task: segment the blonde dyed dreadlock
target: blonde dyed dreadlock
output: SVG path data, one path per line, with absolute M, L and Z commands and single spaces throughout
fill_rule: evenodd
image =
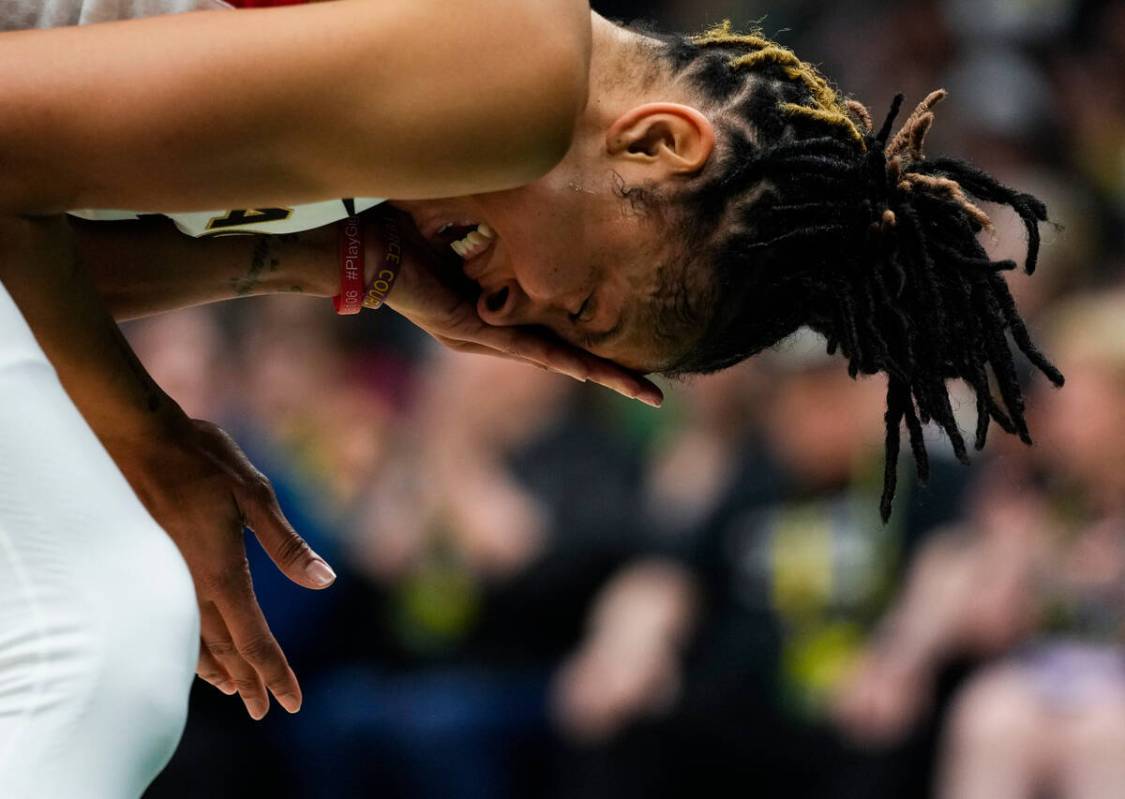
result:
M 887 374 L 886 457 L 881 514 L 888 519 L 896 486 L 901 424 L 905 423 L 920 479 L 925 480 L 929 464 L 921 426 L 933 420 L 946 432 L 957 458 L 968 463 L 965 442 L 954 418 L 946 383 L 951 378 L 963 379 L 977 394 L 976 448 L 983 448 L 991 421 L 1030 444 L 1021 389 L 1008 336 L 1037 368 L 1060 386 L 1064 377 L 1034 346 L 1000 272 L 1016 268 L 1014 261 L 991 261 L 976 236 L 992 222 L 975 200 L 1009 205 L 1021 218 L 1029 235 L 1025 271 L 1034 272 L 1039 248 L 1038 224 L 1047 219 L 1045 206 L 1035 197 L 1010 189 L 968 163 L 948 158 L 926 159 L 923 146 L 945 91 L 934 91 L 919 104 L 892 139 L 890 133 L 903 99 L 897 96 L 883 125 L 876 131 L 869 110 L 859 102 L 843 98 L 815 68 L 758 31 L 739 33 L 727 21 L 696 36 L 658 36 L 660 58 L 722 112 L 715 117 L 723 145 L 710 167 L 679 197 L 693 249 L 704 252 L 714 272 L 701 332 L 691 351 L 665 371 L 674 374 L 714 372 L 749 357 L 805 325 L 821 332 L 848 360 L 850 374 Z
M 731 21 L 726 19 L 721 24 L 690 40 L 698 47 L 743 45 L 753 48 L 752 52 L 731 57 L 729 63 L 732 70 L 745 69 L 752 70 L 766 64 L 779 65 L 789 79 L 802 82 L 808 89 L 813 105 L 788 102 L 780 104 L 782 113 L 806 118 L 825 125 L 838 127 L 862 148 L 864 144 L 863 136 L 853 120 L 848 117 L 847 108 L 837 93 L 814 67 L 802 61 L 790 50 L 756 33 L 740 34 L 733 31 Z

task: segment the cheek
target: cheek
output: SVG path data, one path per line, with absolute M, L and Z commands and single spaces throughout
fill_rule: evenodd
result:
M 565 296 L 570 299 L 592 284 L 593 264 L 597 263 L 598 252 L 613 251 L 613 242 L 606 240 L 607 232 L 603 219 L 605 212 L 589 195 L 580 195 L 569 189 L 541 181 L 535 184 L 498 196 L 502 201 L 485 208 L 495 220 L 508 249 L 508 261 L 514 274 L 527 292 L 543 298 Z
M 573 295 L 583 284 L 588 276 L 588 260 L 580 241 L 569 235 L 566 229 L 556 226 L 549 226 L 532 231 L 528 231 L 511 244 L 509 252 L 513 270 L 520 284 L 528 294 L 543 298 Z

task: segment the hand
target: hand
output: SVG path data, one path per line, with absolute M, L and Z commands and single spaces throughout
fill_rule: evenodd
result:
M 418 235 L 404 214 L 399 226 L 403 236 L 403 264 L 387 304 L 444 345 L 459 352 L 484 354 L 521 360 L 549 370 L 565 374 L 583 382 L 589 380 L 650 405 L 659 406 L 664 397 L 655 384 L 643 377 L 554 337 L 548 332 L 529 327 L 497 326 L 487 324 L 478 315 L 475 299 L 469 291 L 454 286 L 423 241 L 411 238 Z M 379 236 L 377 227 L 369 216 L 368 236 Z
M 184 418 L 156 447 L 145 444 L 142 451 L 114 454 L 138 496 L 179 547 L 193 576 L 201 617 L 201 646 L 197 675 L 229 695 L 238 692 L 252 718 L 261 719 L 269 709 L 268 690 L 289 713 L 297 712 L 302 700 L 299 684 L 263 615 L 254 594 L 244 546 L 244 527 L 249 527 L 280 570 L 295 583 L 314 590 L 330 586 L 336 577 L 330 567 L 299 537 L 282 514 L 270 484 L 226 433 L 210 422 Z
M 902 740 L 928 708 L 932 690 L 930 676 L 890 655 L 874 651 L 862 656 L 835 689 L 831 705 L 831 713 L 835 723 L 857 743 L 877 747 L 892 745 Z
M 502 475 L 490 474 L 487 470 L 466 474 L 462 471 L 461 479 L 445 487 L 447 508 L 450 518 L 450 533 L 462 556 L 476 572 L 494 579 L 502 579 L 518 573 L 541 552 L 545 545 L 547 522 L 545 511 L 535 499 Z
M 578 741 L 597 742 L 608 739 L 637 718 L 656 715 L 672 707 L 679 693 L 681 678 L 678 656 L 671 648 L 655 641 L 612 641 L 602 636 L 585 643 L 563 666 L 556 675 L 552 689 L 553 714 L 558 725 L 570 736 Z

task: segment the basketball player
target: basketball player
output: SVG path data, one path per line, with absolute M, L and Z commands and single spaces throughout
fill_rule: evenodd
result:
M 887 374 L 887 467 L 883 511 L 889 515 L 901 423 L 905 420 L 920 472 L 926 472 L 921 421 L 938 421 L 964 459 L 944 380 L 960 376 L 978 391 L 978 448 L 992 420 L 1029 441 L 1007 331 L 1026 355 L 1058 383 L 1062 377 L 1033 347 L 998 271 L 1015 264 L 988 262 L 975 234 L 991 223 L 972 198 L 1011 204 L 1029 229 L 1028 271 L 1034 269 L 1043 205 L 957 160 L 924 158 L 923 146 L 941 92 L 929 96 L 891 138 L 898 103 L 878 128 L 863 105 L 843 100 L 811 66 L 771 40 L 722 26 L 693 37 L 663 36 L 615 26 L 574 0 L 438 2 L 341 0 L 296 8 L 164 16 L 115 24 L 0 34 L 3 177 L 0 181 L 0 272 L 78 408 L 189 564 L 204 626 L 199 672 L 227 692 L 238 689 L 253 716 L 265 713 L 267 688 L 290 710 L 299 704 L 299 689 L 253 600 L 238 534 L 245 519 L 288 575 L 311 588 L 331 582 L 331 570 L 288 529 L 262 479 L 220 430 L 185 418 L 133 360 L 98 297 L 148 311 L 284 287 L 275 277 L 291 269 L 301 285 L 320 286 L 336 245 L 321 229 L 298 239 L 174 241 L 162 228 L 141 235 L 71 230 L 55 213 L 73 208 L 244 209 L 207 215 L 232 227 L 330 197 L 384 197 L 409 217 L 408 252 L 388 304 L 454 347 L 492 349 L 619 385 L 627 393 L 655 398 L 635 377 L 528 332 L 532 326 L 630 369 L 678 374 L 720 370 L 770 345 L 803 324 L 819 329 L 847 359 L 852 374 Z M 1 727 L 20 764 L 45 762 L 64 745 L 101 770 L 93 777 L 80 766 L 41 795 L 136 795 L 160 766 L 178 734 L 195 618 L 173 591 L 159 655 L 144 645 L 149 609 L 108 591 L 68 628 L 82 630 L 98 654 L 67 661 L 56 612 L 29 592 L 10 602 L 15 626 L 39 658 L 9 661 L 23 682 Z M 35 380 L 11 368 L 11 393 L 56 398 L 4 419 L 2 446 L 35 467 L 31 479 L 47 484 L 54 464 L 80 447 L 92 453 L 81 474 L 100 475 L 109 462 L 87 429 L 85 437 L 13 305 L 6 304 L 15 364 L 34 364 Z M 86 563 L 64 533 L 76 529 L 64 515 L 47 515 L 35 524 L 17 512 L 0 518 L 7 539 L 68 562 L 68 570 L 13 557 L 30 587 L 56 579 L 71 605 L 82 600 L 67 588 Z M 116 690 L 144 742 L 106 750 L 107 713 L 78 711 L 113 673 L 124 687 L 166 657 L 172 675 L 161 695 L 175 712 L 147 713 L 144 691 Z M 130 537 L 154 540 L 159 532 L 133 502 L 137 531 L 105 546 L 129 573 L 159 574 L 156 584 L 186 585 L 182 561 L 129 550 Z M 83 478 L 84 486 L 118 505 L 88 504 L 100 526 L 122 528 L 125 483 Z M 441 282 L 441 245 L 451 246 L 479 291 L 474 304 Z M 131 629 L 119 662 L 109 664 L 96 631 L 112 624 Z M 54 703 L 43 703 L 44 675 L 61 662 L 77 677 Z M 22 449 L 10 443 L 30 413 L 44 419 Z M 375 227 L 372 251 L 386 253 L 397 238 Z M 51 431 L 68 412 L 73 423 L 65 441 Z M 998 382 L 999 400 L 988 389 L 989 368 Z M 39 723 L 37 735 L 9 733 Z

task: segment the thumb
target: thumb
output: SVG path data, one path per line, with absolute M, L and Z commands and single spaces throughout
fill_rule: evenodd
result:
M 281 572 L 292 581 L 309 589 L 322 589 L 332 585 L 336 578 L 335 572 L 296 532 L 283 514 L 271 489 L 267 489 L 255 498 L 239 502 L 247 526 L 252 530 L 265 551 Z

